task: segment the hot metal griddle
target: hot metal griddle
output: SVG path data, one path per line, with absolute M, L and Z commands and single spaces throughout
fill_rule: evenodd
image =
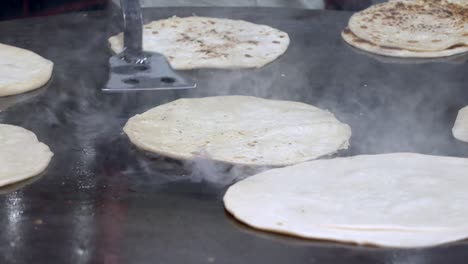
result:
M 53 77 L 44 90 L 25 99 L 9 100 L 8 108 L 0 113 L 0 122 L 22 126 L 35 132 L 56 154 L 46 173 L 29 183 L 0 189 L 0 263 L 298 263 L 394 264 L 405 263 L 466 263 L 468 258 L 468 242 L 461 242 L 425 249 L 385 249 L 299 239 L 257 231 L 238 223 L 223 210 L 222 198 L 229 181 L 212 181 L 238 172 L 237 168 L 221 164 L 190 164 L 144 153 L 134 148 L 122 132 L 122 128 L 128 118 L 158 105 L 178 98 L 236 94 L 306 102 L 332 111 L 341 120 L 351 125 L 353 133 L 350 149 L 339 154 L 340 156 L 408 151 L 439 155 L 468 156 L 468 145 L 457 141 L 450 134 L 458 109 L 468 104 L 468 82 L 467 65 L 462 57 L 455 60 L 438 60 L 424 63 L 393 60 L 363 54 L 346 45 L 339 36 L 351 14 L 345 12 L 258 8 L 163 8 L 145 10 L 144 16 L 147 21 L 175 15 L 184 16 L 195 14 L 246 20 L 276 27 L 291 34 L 291 46 L 283 57 L 262 69 L 242 70 L 201 70 L 182 72 L 197 82 L 199 88 L 193 90 L 146 92 L 127 94 L 105 94 L 99 90 L 106 82 L 110 52 L 106 39 L 121 30 L 121 19 L 117 11 L 81 13 L 52 17 L 9 21 L 0 24 L 0 42 L 30 49 L 55 62 Z

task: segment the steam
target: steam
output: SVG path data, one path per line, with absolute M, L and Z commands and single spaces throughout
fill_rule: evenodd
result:
M 222 163 L 207 159 L 197 159 L 188 162 L 184 162 L 184 167 L 190 171 L 190 180 L 194 182 L 206 182 L 221 186 L 229 185 L 253 175 L 269 169 L 270 168 L 262 166 L 260 167 L 249 166 L 235 165 L 231 165 Z
M 353 132 L 350 149 L 346 151 L 340 151 L 338 155 L 372 154 L 407 151 L 431 154 L 462 156 L 467 155 L 468 147 L 454 140 L 450 131 L 458 110 L 468 104 L 461 82 L 465 81 L 461 65 L 434 62 L 415 65 L 381 61 L 355 52 L 340 41 L 339 34 L 349 18 L 345 16 L 321 16 L 317 19 L 302 18 L 303 12 L 299 11 L 294 19 L 274 10 L 275 16 L 265 12 L 246 14 L 234 9 L 189 9 L 174 8 L 174 14 L 181 16 L 197 15 L 241 19 L 272 26 L 288 33 L 291 39 L 291 44 L 285 55 L 265 67 L 258 69 L 210 70 L 206 69 L 180 73 L 196 80 L 198 87 L 190 90 L 145 92 L 118 94 L 104 94 L 99 89 L 104 86 L 108 68 L 107 63 L 111 52 L 102 52 L 108 37 L 121 31 L 119 24 L 104 25 L 92 17 L 83 19 L 82 14 L 69 15 L 60 26 L 38 23 L 35 30 L 20 27 L 2 42 L 9 44 L 19 43 L 24 37 L 23 32 L 28 32 L 28 41 L 24 41 L 19 47 L 28 48 L 55 62 L 52 84 L 36 96 L 14 104 L 0 114 L 0 122 L 23 126 L 38 134 L 39 139 L 50 146 L 57 156 L 78 152 L 78 157 L 71 166 L 86 182 L 110 160 L 119 160 L 117 171 L 127 177 L 137 177 L 153 184 L 175 181 L 209 182 L 218 185 L 227 185 L 270 168 L 229 165 L 204 159 L 189 161 L 177 161 L 162 157 L 149 158 L 141 151 L 134 148 L 121 129 L 130 117 L 167 102 L 182 98 L 228 95 L 248 95 L 271 99 L 300 101 L 328 110 L 336 115 L 339 120 L 350 125 Z M 145 12 L 145 22 L 160 18 L 170 12 Z M 73 30 L 79 24 L 98 33 L 83 35 L 83 31 Z M 307 27 L 310 35 L 296 29 L 300 26 Z M 63 59 L 64 55 L 74 59 Z

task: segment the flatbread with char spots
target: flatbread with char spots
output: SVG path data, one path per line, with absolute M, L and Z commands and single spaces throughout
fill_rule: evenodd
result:
M 186 99 L 180 99 L 154 108 L 142 114 L 137 115 L 129 119 L 125 126 L 124 131 L 135 145 L 144 150 L 179 159 L 187 159 L 204 158 L 234 164 L 261 166 L 281 166 L 294 164 L 332 154 L 342 149 L 347 149 L 351 135 L 351 130 L 349 126 L 337 120 L 332 113 L 307 104 L 289 101 L 270 100 L 248 96 L 217 96 L 213 97 Z
M 260 25 L 240 20 L 235 20 L 205 17 L 173 17 L 168 19 L 154 21 L 144 26 L 143 33 L 143 49 L 164 54 L 173 68 L 178 69 L 213 68 L 256 68 L 261 67 L 273 61 L 283 54 L 287 49 L 290 41 L 287 33 L 265 25 Z M 122 33 L 109 38 L 109 42 L 113 51 L 117 53 L 121 52 L 123 48 L 123 42 Z
M 397 48 L 414 51 L 438 51 L 468 44 L 468 8 L 464 1 L 459 0 L 448 3 L 444 1 L 427 0 L 425 1 L 393 1 L 375 5 L 352 16 L 349 22 L 349 29 L 359 38 L 375 44 L 380 47 L 387 48 Z

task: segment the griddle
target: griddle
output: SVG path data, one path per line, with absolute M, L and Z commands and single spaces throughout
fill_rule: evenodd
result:
M 145 10 L 144 16 L 147 21 L 175 15 L 184 16 L 195 14 L 246 20 L 273 26 L 290 34 L 291 44 L 287 53 L 276 61 L 260 69 L 240 70 L 199 70 L 184 72 L 198 83 L 198 89 L 118 94 L 107 94 L 100 91 L 107 78 L 109 51 L 106 38 L 122 30 L 118 12 L 89 12 L 5 22 L 0 24 L 0 42 L 30 49 L 55 62 L 53 78 L 41 92 L 24 100 L 12 100 L 7 109 L 0 112 L 0 122 L 22 126 L 35 132 L 41 140 L 50 146 L 55 156 L 47 171 L 36 180 L 18 187 L 12 186 L 0 193 L 0 263 L 312 263 L 381 264 L 396 263 L 466 263 L 468 258 L 468 242 L 460 242 L 425 249 L 387 249 L 299 239 L 256 231 L 237 222 L 223 210 L 222 198 L 229 181 L 219 182 L 213 180 L 239 171 L 224 164 L 193 165 L 159 156 L 151 156 L 134 148 L 121 130 L 128 118 L 156 106 L 179 98 L 237 94 L 305 102 L 332 111 L 340 120 L 349 124 L 353 130 L 350 149 L 338 154 L 342 156 L 407 151 L 429 154 L 467 157 L 468 144 L 456 141 L 450 133 L 458 109 L 468 104 L 468 82 L 467 65 L 462 61 L 433 61 L 426 63 L 401 63 L 377 59 L 355 51 L 341 40 L 340 34 L 351 14 L 347 12 L 260 8 L 162 8 Z

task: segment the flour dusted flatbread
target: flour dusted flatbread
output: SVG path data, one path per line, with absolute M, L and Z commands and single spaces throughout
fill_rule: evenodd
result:
M 143 31 L 143 46 L 144 50 L 161 53 L 165 55 L 174 69 L 212 68 L 250 68 L 261 67 L 273 61 L 286 51 L 290 41 L 287 33 L 281 31 L 265 25 L 259 25 L 244 21 L 205 17 L 174 17 L 167 19 L 154 21 L 144 26 Z M 109 38 L 109 42 L 113 51 L 117 53 L 121 52 L 123 48 L 122 33 Z
M 468 10 L 465 5 L 436 3 L 437 1 L 425 0 L 427 1 L 393 1 L 375 5 L 352 16 L 349 22 L 349 28 L 358 38 L 368 41 L 381 47 L 391 47 L 417 51 L 438 51 L 448 49 L 460 45 L 465 46 L 468 42 Z
M 431 58 L 446 57 L 468 52 L 468 46 L 461 46 L 453 47 L 448 49 L 437 51 L 414 51 L 397 48 L 381 47 L 368 41 L 359 38 L 355 35 L 347 28 L 341 33 L 343 38 L 347 43 L 356 48 L 369 52 L 381 55 L 394 57 L 411 58 Z
M 468 159 L 405 153 L 393 153 L 395 154 L 369 155 L 313 161 L 289 167 L 267 171 L 256 175 L 239 182 L 230 187 L 224 197 L 225 208 L 241 221 L 256 228 L 294 235 L 307 238 L 316 238 L 388 246 L 406 247 L 429 246 L 461 239 L 468 237 L 468 191 Z
M 36 89 L 44 85 L 50 78 L 52 73 L 53 63 L 50 61 L 30 51 L 23 49 L 3 44 L 0 44 L 0 96 L 5 96 L 19 94 Z
M 349 126 L 338 121 L 333 114 L 310 105 L 297 102 L 270 100 L 247 96 L 220 96 L 194 99 L 181 99 L 159 106 L 139 115 L 132 117 L 123 129 L 133 143 L 142 149 L 171 157 L 183 159 L 190 159 L 201 157 L 235 164 L 280 166 L 293 164 L 309 160 L 335 152 L 348 147 L 348 141 L 351 135 L 351 130 Z
M 468 106 L 463 108 L 458 112 L 458 113 L 452 132 L 455 138 L 461 141 L 468 142 Z
M 23 180 L 40 174 L 48 165 L 53 155 L 49 148 L 44 144 L 38 141 L 37 137 L 32 132 L 20 127 L 4 124 L 0 124 L 0 186 L 2 186 Z

